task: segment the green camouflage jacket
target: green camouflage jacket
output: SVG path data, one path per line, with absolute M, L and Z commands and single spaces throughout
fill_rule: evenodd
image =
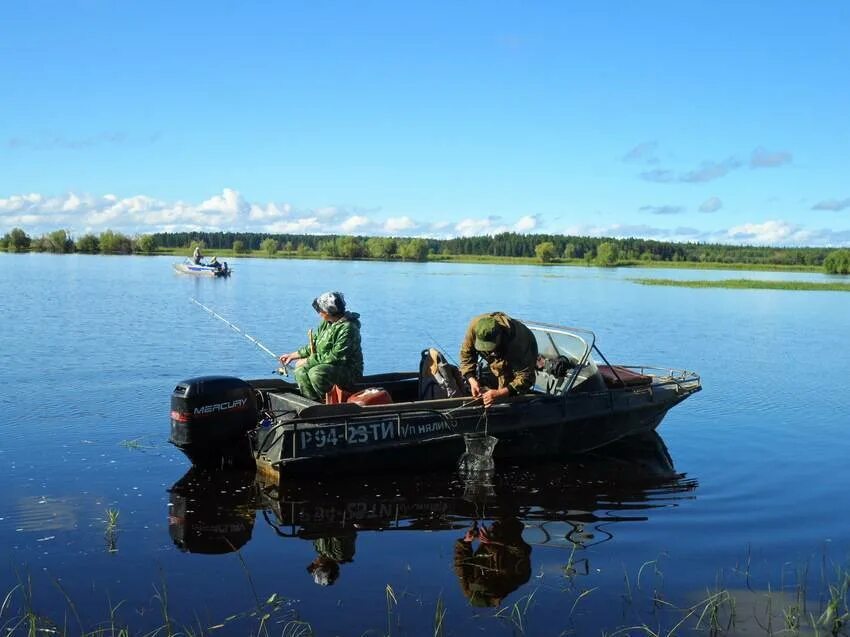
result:
M 363 359 L 361 345 L 359 313 L 346 312 L 342 318 L 334 322 L 322 321 L 315 333 L 315 354 L 311 355 L 309 343 L 298 350 L 298 354 L 303 358 L 308 358 L 307 365 L 322 364 L 329 364 L 341 366 L 349 370 L 355 378 L 360 378 L 363 373 Z
M 498 379 L 499 388 L 507 387 L 512 395 L 528 392 L 536 380 L 536 362 L 538 351 L 537 342 L 532 332 L 521 322 L 501 312 L 495 312 L 477 316 L 469 323 L 460 352 L 460 371 L 464 378 L 475 377 L 479 355 L 486 360 L 493 375 Z M 499 348 L 491 353 L 479 352 L 475 349 L 475 326 L 478 320 L 485 316 L 491 316 L 504 328 L 505 334 Z

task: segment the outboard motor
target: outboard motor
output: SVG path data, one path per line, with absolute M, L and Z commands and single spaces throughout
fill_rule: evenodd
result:
M 180 382 L 175 388 L 171 397 L 171 427 L 170 442 L 182 450 L 193 464 L 201 466 L 241 466 L 254 463 L 247 434 L 257 426 L 258 414 L 256 395 L 252 387 L 246 382 L 238 378 L 222 376 L 203 376 Z

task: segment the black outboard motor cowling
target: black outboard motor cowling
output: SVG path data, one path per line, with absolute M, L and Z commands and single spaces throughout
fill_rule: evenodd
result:
M 229 458 L 237 458 L 247 453 L 250 458 L 248 433 L 257 426 L 258 414 L 256 395 L 252 387 L 246 382 L 238 378 L 223 376 L 203 376 L 180 382 L 175 388 L 171 397 L 171 427 L 170 442 L 182 450 L 195 465 L 219 464 Z

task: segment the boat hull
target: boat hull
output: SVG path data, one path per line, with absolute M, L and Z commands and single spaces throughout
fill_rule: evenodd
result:
M 550 396 L 523 396 L 514 401 L 485 409 L 479 405 L 466 407 L 462 398 L 453 406 L 437 403 L 430 410 L 422 403 L 410 406 L 392 405 L 354 410 L 344 416 L 300 420 L 259 429 L 254 438 L 256 463 L 266 472 L 275 471 L 288 475 L 335 472 L 362 472 L 455 465 L 466 450 L 464 434 L 485 433 L 498 439 L 493 455 L 495 459 L 541 457 L 554 457 L 593 450 L 623 438 L 656 430 L 670 408 L 696 391 L 698 387 L 678 391 L 674 388 L 625 389 L 555 398 Z M 287 398 L 272 392 L 270 403 L 279 408 Z

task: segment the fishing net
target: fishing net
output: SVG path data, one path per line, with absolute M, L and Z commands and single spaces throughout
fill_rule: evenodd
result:
M 489 435 L 485 432 L 463 433 L 466 450 L 460 458 L 459 467 L 460 471 L 467 474 L 475 474 L 492 471 L 496 467 L 492 456 L 495 447 L 498 441 L 496 437 Z

